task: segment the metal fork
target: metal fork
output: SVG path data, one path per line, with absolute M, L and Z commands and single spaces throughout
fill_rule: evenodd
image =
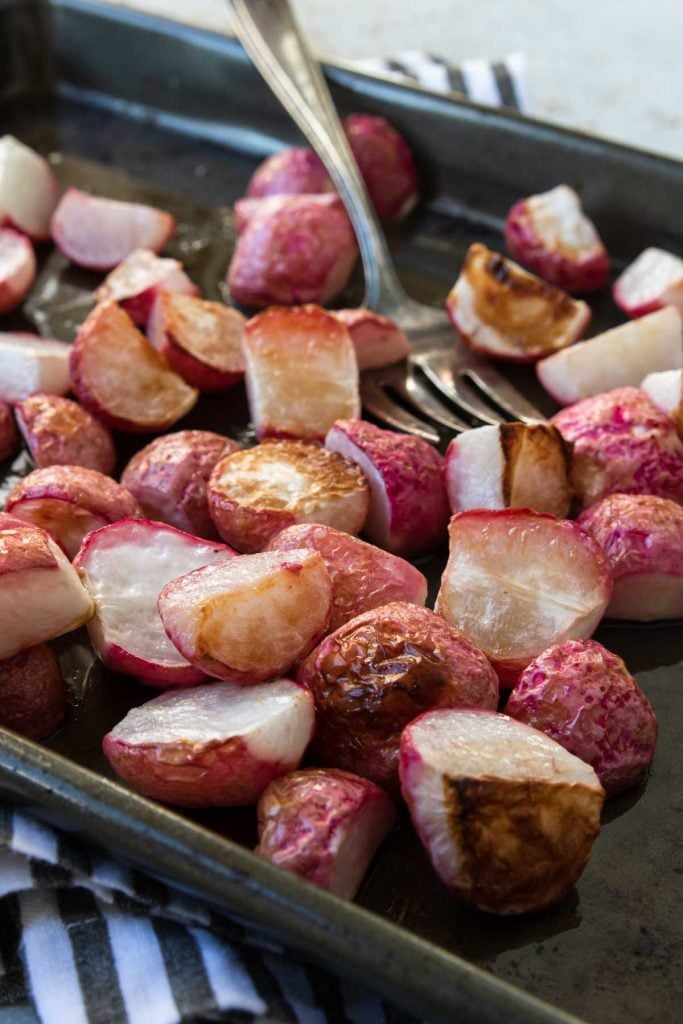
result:
M 420 304 L 407 295 L 400 284 L 386 243 L 320 69 L 310 53 L 294 19 L 288 0 L 228 0 L 235 32 L 263 77 L 321 158 L 341 196 L 356 233 L 365 276 L 364 306 L 399 323 L 410 339 L 414 352 L 407 360 L 390 367 L 365 371 L 361 376 L 361 397 L 365 411 L 391 428 L 412 433 L 438 444 L 447 436 L 480 424 L 492 424 L 507 420 L 536 421 L 545 418 L 490 363 L 471 352 L 457 336 L 444 311 Z

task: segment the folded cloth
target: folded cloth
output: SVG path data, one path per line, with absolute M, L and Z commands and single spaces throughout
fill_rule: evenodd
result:
M 24 812 L 0 803 L 0 1024 L 198 1024 L 221 1021 L 286 1024 L 410 1024 L 415 1020 L 357 985 L 319 969 L 296 962 L 287 952 L 141 873 L 103 857 L 95 848 L 43 823 Z M 495 63 L 471 59 L 458 68 L 439 58 L 409 50 L 392 59 L 357 62 L 359 69 L 403 78 L 433 90 L 459 93 L 479 103 L 528 111 L 524 58 L 518 53 Z

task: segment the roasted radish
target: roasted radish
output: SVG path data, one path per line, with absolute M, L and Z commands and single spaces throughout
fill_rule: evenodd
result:
M 404 332 L 396 322 L 364 308 L 333 310 L 333 315 L 344 324 L 348 331 L 354 346 L 359 370 L 387 366 L 397 362 L 411 353 L 411 346 Z
M 310 768 L 292 773 L 273 781 L 262 794 L 258 804 L 259 844 L 255 853 L 278 866 L 284 868 L 345 899 L 353 898 L 378 847 L 392 828 L 395 820 L 395 810 L 389 797 L 370 781 L 350 773 L 331 769 Z
M 8 224 L 35 240 L 43 240 L 49 237 L 51 217 L 59 197 L 59 186 L 45 159 L 10 135 L 5 135 L 0 140 L 0 225 Z
M 268 783 L 297 767 L 315 726 L 311 695 L 290 680 L 281 679 L 247 689 L 223 683 L 214 683 L 178 692 L 166 693 L 133 710 L 104 738 L 103 749 L 112 767 L 131 787 L 144 795 L 176 806 L 229 806 L 255 804 Z
M 679 436 L 683 438 L 683 370 L 672 370 L 648 374 L 639 386 L 657 407 L 671 417 L 676 425 Z
M 64 395 L 70 390 L 69 358 L 70 346 L 63 342 L 22 333 L 0 333 L 0 399 L 10 403 L 15 403 L 37 392 Z
M 54 465 L 67 465 L 84 467 L 108 475 L 112 474 L 116 458 L 113 441 L 108 429 L 77 403 L 66 398 L 47 394 L 35 394 L 17 403 L 15 407 L 16 420 L 36 467 L 43 468 Z
M 0 399 L 0 461 L 12 456 L 18 446 L 18 436 L 13 415 L 12 410 L 8 403 Z
M 95 292 L 94 299 L 98 303 L 111 299 L 119 303 L 138 326 L 146 326 L 155 298 L 162 292 L 195 296 L 199 294 L 199 289 L 186 274 L 181 263 L 174 259 L 160 257 L 148 249 L 136 249 L 111 271 L 103 283 Z
M 655 248 L 648 248 L 618 277 L 613 286 L 613 297 L 616 304 L 630 316 L 638 317 L 668 305 L 674 305 L 683 313 L 683 259 L 665 251 Z
M 458 280 L 449 294 L 446 303 L 447 312 L 458 333 L 471 349 L 496 358 L 520 362 L 534 361 L 572 344 L 583 334 L 590 319 L 590 309 L 584 302 L 573 299 L 565 292 L 531 274 L 479 243 L 470 246 Z
M 589 858 L 592 845 L 599 832 L 604 792 L 593 769 L 547 736 L 505 715 L 482 711 L 443 710 L 424 713 L 406 728 L 401 739 L 400 770 L 402 790 L 418 833 L 442 882 L 458 897 L 486 912 L 516 914 L 543 909 L 564 896 L 580 876 Z
M 23 650 L 11 657 L 0 661 L 0 725 L 10 728 L 30 739 L 38 741 L 45 739 L 55 732 L 65 717 L 68 705 L 67 690 L 61 674 L 58 660 L 48 646 L 40 644 Z
M 406 216 L 416 204 L 419 197 L 418 174 L 411 151 L 402 136 L 383 118 L 375 115 L 356 113 L 345 118 L 343 124 L 349 144 L 360 170 L 370 197 L 379 218 L 383 220 L 397 220 Z
M 272 155 L 256 168 L 247 186 L 247 196 L 256 198 L 274 195 L 312 194 L 335 192 L 334 186 L 321 160 L 313 150 L 306 148 L 289 148 Z
M 10 228 L 0 228 L 0 314 L 8 313 L 20 304 L 32 285 L 36 275 L 36 261 L 32 246 L 26 236 Z

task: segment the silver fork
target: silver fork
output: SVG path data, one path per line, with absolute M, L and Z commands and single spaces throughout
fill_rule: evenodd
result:
M 343 200 L 357 236 L 365 277 L 364 306 L 399 323 L 410 339 L 414 351 L 407 361 L 385 368 L 366 371 L 361 375 L 361 397 L 366 412 L 393 429 L 414 433 L 437 445 L 447 436 L 475 425 L 499 423 L 506 420 L 537 421 L 545 418 L 490 363 L 471 352 L 457 336 L 444 311 L 418 303 L 403 292 L 385 240 L 344 133 L 319 66 L 311 56 L 293 16 L 288 0 L 228 0 L 234 30 L 253 62 L 324 163 Z

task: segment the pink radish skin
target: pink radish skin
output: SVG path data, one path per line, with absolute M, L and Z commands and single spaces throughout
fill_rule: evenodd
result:
M 134 789 L 144 795 L 175 806 L 234 806 L 255 804 L 268 783 L 297 767 L 314 730 L 313 703 L 309 693 L 288 679 L 277 679 L 267 684 L 245 689 L 224 683 L 213 683 L 183 691 L 166 693 L 131 711 L 103 740 L 103 749 L 113 769 Z
M 78 466 L 94 470 L 106 475 L 111 475 L 114 468 L 116 455 L 112 438 L 108 429 L 77 403 L 61 396 L 37 394 L 16 403 L 15 414 L 18 426 L 34 462 L 39 469 L 55 465 Z
M 9 228 L 0 228 L 0 314 L 8 313 L 21 303 L 33 284 L 36 272 L 36 261 L 31 243 L 25 236 Z
M 45 530 L 22 523 L 12 516 L 0 514 L 0 620 L 2 627 L 0 634 L 0 659 L 9 658 L 21 651 L 78 628 L 90 619 L 94 610 L 92 601 L 66 556 Z
M 136 325 L 145 327 L 156 298 L 162 292 L 195 296 L 199 295 L 199 289 L 185 273 L 181 263 L 175 259 L 161 258 L 149 249 L 136 249 L 111 271 L 103 283 L 93 294 L 97 304 L 111 299 L 119 303 Z
M 71 187 L 61 199 L 51 219 L 51 231 L 54 242 L 66 258 L 78 265 L 92 270 L 111 271 L 138 249 L 145 249 L 157 253 L 165 246 L 175 231 L 175 220 L 169 213 L 153 207 L 95 196 Z
M 608 606 L 612 591 L 611 575 L 601 548 L 583 529 L 572 522 L 520 509 L 496 511 L 472 510 L 454 515 L 449 525 L 450 549 L 435 608 L 440 615 L 479 645 L 495 667 L 502 682 L 511 683 L 531 661 L 550 646 L 570 639 L 585 639 L 593 633 Z
M 608 283 L 610 268 L 609 256 L 592 223 L 583 212 L 578 194 L 567 185 L 561 185 L 547 192 L 520 200 L 511 208 L 505 223 L 505 239 L 508 250 L 513 258 L 553 285 L 571 292 L 592 292 L 604 288 Z
M 606 613 L 608 617 L 644 621 L 683 617 L 683 507 L 675 502 L 651 495 L 613 494 L 603 499 L 582 513 L 577 521 L 602 548 L 614 581 L 613 595 Z
M 24 650 L 7 659 L 0 661 L 0 725 L 14 730 L 27 738 L 37 741 L 45 740 L 58 729 L 65 717 L 68 706 L 67 690 L 61 675 L 59 664 L 53 652 L 44 643 Z
M 70 346 L 62 341 L 41 338 L 27 333 L 0 333 L 0 399 L 13 404 L 38 392 L 65 395 L 71 388 L 69 366 Z
M 492 712 L 464 710 L 436 710 L 422 715 L 407 726 L 401 738 L 400 773 L 402 790 L 415 827 L 441 880 L 457 897 L 489 913 L 509 915 L 537 911 L 555 903 L 569 891 L 585 867 L 599 829 L 604 792 L 593 769 L 544 734 L 509 717 Z
M 45 529 L 64 549 L 71 559 L 76 555 L 83 539 L 90 531 L 123 518 L 141 516 L 142 512 L 135 499 L 124 487 L 102 473 L 81 467 L 56 465 L 33 471 L 19 481 L 7 496 L 5 507 L 8 513 L 32 525 Z
M 359 531 L 366 520 L 369 502 L 368 484 L 364 474 L 353 462 L 310 442 L 296 441 L 273 441 L 225 457 L 214 467 L 207 489 L 210 514 L 221 537 L 240 551 L 251 553 L 264 549 L 274 535 L 284 528 L 298 523 L 315 522 L 352 534 Z
M 573 447 L 573 481 L 582 508 L 587 508 L 609 493 L 653 494 L 683 503 L 683 444 L 678 436 L 674 422 L 657 408 L 642 390 L 628 386 L 580 401 L 556 414 L 551 421 Z
M 683 370 L 672 370 L 648 374 L 641 383 L 640 387 L 656 407 L 671 417 L 676 426 L 679 437 L 683 438 Z
M 230 293 L 235 300 L 248 306 L 263 307 L 273 304 L 290 305 L 306 303 L 326 303 L 338 295 L 346 286 L 357 257 L 355 236 L 341 201 L 337 195 L 275 196 L 258 201 L 260 205 L 241 232 L 228 272 L 227 283 Z
M 89 634 L 98 657 L 112 670 L 135 676 L 150 685 L 161 687 L 185 686 L 204 681 L 206 674 L 189 664 L 167 637 L 157 609 L 158 596 L 165 584 L 188 572 L 209 564 L 224 562 L 237 554 L 221 543 L 207 543 L 164 524 L 137 519 L 125 519 L 114 524 L 92 532 L 85 539 L 73 564 L 95 602 L 95 614 L 88 625 Z
M 45 159 L 10 135 L 5 135 L 0 140 L 0 226 L 6 223 L 36 241 L 43 241 L 50 236 L 50 219 L 59 199 L 59 186 Z
M 316 702 L 317 730 L 313 752 L 319 763 L 358 773 L 390 791 L 396 791 L 400 731 L 418 714 L 433 707 L 480 707 L 496 709 L 498 698 L 498 683 L 495 673 L 480 648 L 431 610 L 402 602 L 394 602 L 355 617 L 324 639 L 300 667 L 298 680 L 310 689 Z
M 396 816 L 392 802 L 382 790 L 367 779 L 342 771 L 313 768 L 292 773 L 272 782 L 263 793 L 258 804 L 259 844 L 255 852 L 261 857 L 345 899 L 354 897 L 377 849 L 393 827 Z
M 415 206 L 419 197 L 419 184 L 417 171 L 411 151 L 404 139 L 383 117 L 355 112 L 344 119 L 343 124 L 349 144 L 360 170 L 371 200 L 380 219 L 393 221 L 403 219 Z
M 240 450 L 240 445 L 233 440 L 208 431 L 186 430 L 162 436 L 156 439 L 133 456 L 121 475 L 121 482 L 133 495 L 148 518 L 168 524 L 195 536 L 211 540 L 218 539 L 218 534 L 209 514 L 207 495 L 207 485 L 214 466 L 224 457 Z
M 283 551 L 303 548 L 320 552 L 332 582 L 333 606 L 330 631 L 334 630 L 363 612 L 398 601 L 424 606 L 427 596 L 427 580 L 419 570 L 408 562 L 375 546 L 328 526 L 312 523 L 295 525 L 286 528 L 271 538 L 266 550 Z
M 551 647 L 529 665 L 512 691 L 505 708 L 505 714 L 543 732 L 593 768 L 608 797 L 640 782 L 654 756 L 657 736 L 657 720 L 650 704 L 620 658 L 592 640 L 575 640 Z
M 627 267 L 613 284 L 613 298 L 616 304 L 631 317 L 639 317 L 668 305 L 674 306 L 683 314 L 683 259 L 665 251 L 652 247 L 643 251 L 634 262 Z
M 333 315 L 347 328 L 355 349 L 359 370 L 382 367 L 394 364 L 409 355 L 412 349 L 405 333 L 396 322 L 364 308 L 333 310 Z
M 293 550 L 285 553 L 272 552 L 248 555 L 217 565 L 209 565 L 170 582 L 160 592 L 158 607 L 167 634 L 188 661 L 208 674 L 238 685 L 251 686 L 281 674 L 304 658 L 325 632 L 329 623 L 332 605 L 332 585 L 321 556 L 316 552 Z
M 19 440 L 11 407 L 8 403 L 0 400 L 0 460 L 6 459 L 13 455 L 17 448 Z
M 445 541 L 449 510 L 443 475 L 444 460 L 437 450 L 422 439 L 382 429 L 360 419 L 346 419 L 335 422 L 325 438 L 325 447 L 355 461 L 366 475 L 370 486 L 370 507 L 364 530 L 369 541 L 390 552 L 405 557 L 416 556 L 433 550 Z
M 311 149 L 303 148 L 286 149 L 267 158 L 254 172 L 247 187 L 247 196 L 254 198 L 276 195 L 315 194 L 334 192 L 335 188 L 321 160 Z

